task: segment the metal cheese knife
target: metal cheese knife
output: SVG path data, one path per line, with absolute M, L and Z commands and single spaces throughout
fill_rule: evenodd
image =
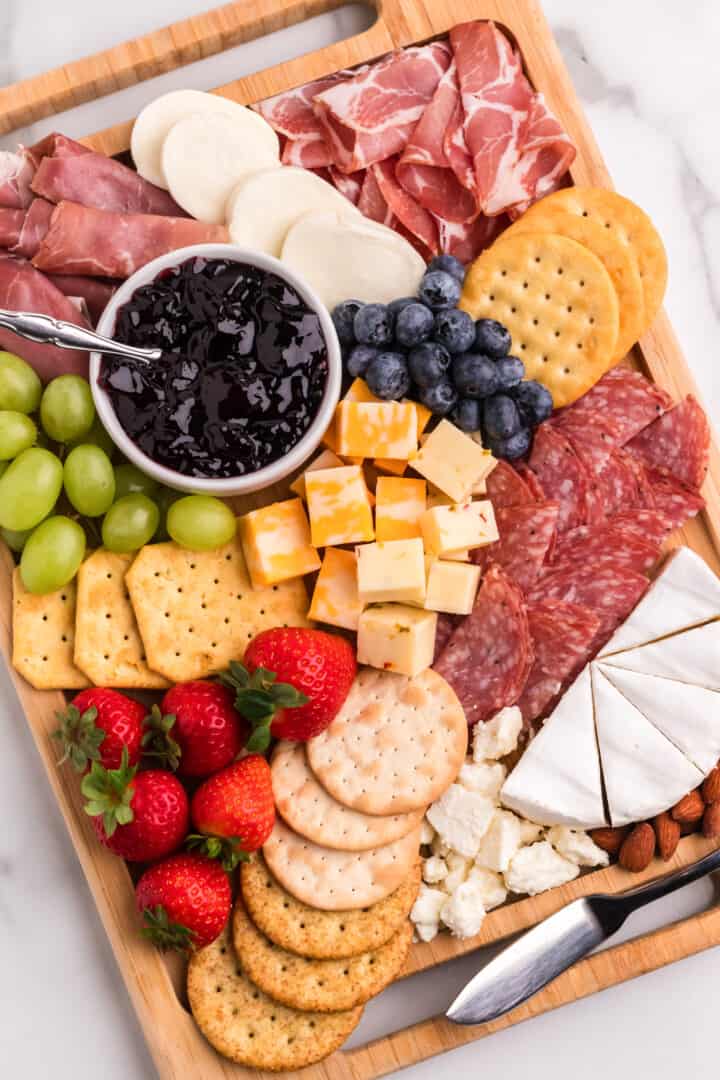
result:
M 162 358 L 162 350 L 130 346 L 110 339 L 72 323 L 43 314 L 11 311 L 0 308 L 0 327 L 13 331 L 19 336 L 41 344 L 52 344 L 62 348 L 101 352 L 105 354 L 148 363 Z
M 597 894 L 576 900 L 531 929 L 501 952 L 474 976 L 452 1003 L 446 1014 L 447 1018 L 458 1024 L 471 1025 L 485 1023 L 498 1018 L 530 998 L 568 968 L 617 932 L 633 912 L 715 871 L 720 869 L 720 849 L 679 872 L 667 875 L 651 883 L 618 895 Z

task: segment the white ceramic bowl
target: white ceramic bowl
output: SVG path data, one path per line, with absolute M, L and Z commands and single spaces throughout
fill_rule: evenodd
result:
M 277 483 L 299 468 L 319 445 L 332 419 L 340 394 L 342 374 L 341 352 L 336 332 L 328 311 L 312 288 L 279 260 L 269 255 L 230 244 L 215 243 L 189 246 L 155 259 L 136 272 L 119 287 L 103 312 L 97 326 L 97 332 L 113 338 L 117 313 L 139 287 L 152 282 L 162 271 L 176 266 L 191 258 L 224 259 L 244 263 L 275 274 L 289 283 L 318 315 L 327 346 L 328 360 L 328 380 L 316 417 L 304 435 L 286 455 L 261 469 L 242 476 L 217 479 L 187 476 L 158 463 L 141 451 L 124 430 L 117 417 L 110 398 L 98 384 L 102 358 L 100 353 L 92 353 L 90 360 L 90 383 L 98 416 L 118 449 L 142 471 L 168 487 L 187 492 L 209 494 L 221 497 L 248 494 Z

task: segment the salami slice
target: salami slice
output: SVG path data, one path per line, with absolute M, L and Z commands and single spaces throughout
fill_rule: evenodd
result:
M 486 484 L 487 490 L 487 496 L 492 502 L 495 510 L 506 507 L 532 504 L 537 500 L 529 485 L 509 463 L 503 460 L 498 460 L 497 464 L 487 478 Z
M 637 468 L 632 458 L 622 450 L 614 450 L 606 460 L 600 472 L 595 475 L 595 488 L 597 496 L 603 506 L 606 517 L 611 517 L 621 511 L 639 505 L 639 484 Z
M 576 452 L 591 473 L 596 475 L 602 471 L 609 457 L 617 446 L 621 444 L 623 429 L 621 422 L 610 415 L 583 413 L 573 414 L 572 406 L 551 423 L 571 442 Z
M 488 719 L 501 709 L 516 702 L 524 686 L 532 664 L 533 655 L 526 610 L 522 592 L 497 565 L 492 565 L 485 574 L 472 613 L 457 627 L 434 667 L 452 686 L 465 710 L 469 725 Z
M 617 627 L 629 614 L 648 587 L 648 579 L 643 575 L 619 565 L 607 564 L 600 566 L 587 563 L 560 567 L 541 579 L 527 595 L 528 605 L 546 600 L 556 600 L 587 607 L 595 613 L 601 622 L 593 643 L 593 652 L 605 642 Z
M 556 503 L 547 502 L 526 506 L 502 507 L 495 512 L 500 539 L 495 543 L 473 552 L 473 561 L 482 566 L 495 562 L 502 567 L 508 576 L 524 590 L 530 588 L 538 578 L 545 563 L 550 557 L 555 540 L 559 508 Z
M 436 629 L 434 660 L 437 660 L 444 649 L 458 624 L 462 621 L 462 616 L 455 615 L 442 612 L 438 614 Z
M 614 520 L 599 528 L 584 526 L 564 534 L 557 544 L 553 560 L 553 567 L 546 573 L 553 574 L 556 567 L 591 565 L 595 568 L 610 566 L 645 573 L 651 569 L 659 557 L 660 544 L 642 537 L 632 530 L 626 530 Z
M 673 530 L 673 526 L 664 512 L 660 509 L 638 507 L 634 509 L 629 509 L 616 514 L 613 519 L 613 525 L 620 528 L 626 533 L 647 541 L 661 547 Z
M 534 650 L 534 662 L 522 693 L 517 703 L 526 721 L 531 722 L 549 713 L 558 696 L 588 660 L 591 648 L 600 626 L 600 618 L 589 609 L 578 605 L 550 600 L 545 600 L 528 607 L 528 623 Z
M 662 513 L 671 529 L 680 528 L 699 513 L 705 506 L 705 499 L 695 491 L 690 490 L 679 483 L 674 478 L 649 469 L 646 474 L 647 482 L 647 503 L 650 508 Z
M 620 446 L 631 439 L 671 407 L 673 401 L 666 392 L 639 373 L 627 367 L 615 367 L 605 374 L 590 391 L 558 414 L 551 422 L 561 430 L 565 431 L 568 424 L 577 432 L 582 432 L 584 423 L 588 438 L 597 438 L 600 431 L 611 432 L 615 446 Z
M 710 429 L 704 411 L 695 398 L 690 396 L 656 420 L 628 443 L 626 449 L 650 469 L 656 469 L 673 477 L 680 483 L 693 490 L 699 490 L 706 475 L 709 461 Z
M 519 460 L 514 463 L 514 469 L 525 482 L 534 498 L 538 502 L 545 501 L 545 492 L 537 476 L 524 460 Z
M 546 422 L 540 425 L 536 432 L 529 464 L 539 479 L 547 498 L 559 504 L 558 531 L 563 532 L 585 523 L 587 519 L 589 476 L 587 469 L 563 434 Z

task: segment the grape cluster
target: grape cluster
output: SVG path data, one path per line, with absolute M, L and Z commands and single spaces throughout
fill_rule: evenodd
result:
M 513 460 L 529 452 L 534 428 L 551 414 L 552 398 L 546 387 L 525 377 L 523 361 L 510 355 L 511 335 L 503 325 L 492 319 L 473 320 L 468 313 L 458 309 L 465 273 L 463 265 L 454 256 L 442 255 L 432 259 L 419 287 L 417 297 L 406 297 L 384 304 L 347 300 L 336 307 L 331 315 L 343 350 L 346 374 L 363 378 L 374 395 L 386 401 L 409 397 L 422 403 L 437 417 L 447 417 L 464 432 L 481 432 L 483 444 L 498 457 Z

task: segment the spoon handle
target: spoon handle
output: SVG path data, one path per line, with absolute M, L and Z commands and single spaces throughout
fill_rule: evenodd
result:
M 24 312 L 16 312 L 0 309 L 0 327 L 10 330 L 22 337 L 41 344 L 48 343 L 62 348 L 101 352 L 105 354 L 137 360 L 147 363 L 161 358 L 163 350 L 140 348 L 117 342 L 79 326 L 44 314 Z

